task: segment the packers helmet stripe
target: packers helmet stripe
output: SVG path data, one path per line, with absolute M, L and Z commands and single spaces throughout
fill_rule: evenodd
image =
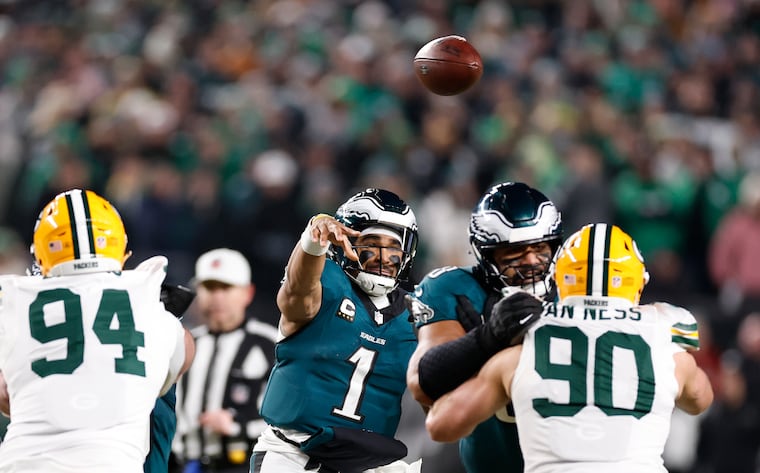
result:
M 594 248 L 595 240 L 596 226 L 591 226 L 589 229 L 589 245 L 587 251 L 588 252 L 587 256 L 586 281 L 587 281 L 586 288 L 586 295 L 590 296 L 593 292 L 593 281 L 598 280 L 593 276 L 596 269 L 594 262 Z
M 587 284 L 587 295 L 607 295 L 607 280 L 609 272 L 609 234 L 610 230 L 606 224 L 598 224 L 590 228 L 588 264 L 588 276 L 590 284 Z
M 80 252 L 78 241 L 78 229 L 75 224 L 71 225 L 72 237 L 72 242 L 74 255 L 74 259 L 78 259 L 81 257 Z M 65 195 L 66 202 L 69 216 L 69 220 L 73 223 L 75 221 L 74 216 L 74 208 L 72 200 L 71 193 Z
M 94 249 L 94 245 L 91 245 L 92 237 L 92 230 L 89 218 L 89 210 L 86 199 L 83 196 L 81 190 L 77 190 L 66 194 L 66 200 L 72 225 L 71 224 L 72 234 L 72 239 L 74 250 L 74 259 L 80 259 L 82 254 L 89 255 L 95 254 Z
M 610 277 L 610 257 L 611 253 L 610 246 L 612 239 L 612 227 L 604 223 L 599 229 L 603 229 L 604 233 L 603 266 L 603 274 L 602 279 L 603 285 L 602 290 L 602 294 L 606 296 L 609 295 L 609 286 L 608 288 Z
M 84 206 L 85 219 L 87 232 L 87 238 L 90 250 L 90 252 L 94 255 L 96 252 L 92 223 L 92 219 L 88 194 L 87 192 L 81 192 L 82 199 Z

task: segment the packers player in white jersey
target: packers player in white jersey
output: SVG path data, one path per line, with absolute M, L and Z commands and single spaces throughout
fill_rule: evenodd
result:
M 40 276 L 0 276 L 0 369 L 7 384 L 8 402 L 1 407 L 10 412 L 11 420 L 6 437 L 0 447 L 0 472 L 38 472 L 141 473 L 149 445 L 149 416 L 158 396 L 167 391 L 193 359 L 192 337 L 160 301 L 161 286 L 166 274 L 167 258 L 160 256 L 145 261 L 134 270 L 124 272 L 123 265 L 129 254 L 126 250 L 127 238 L 120 215 L 109 202 L 91 191 L 76 189 L 57 195 L 41 212 L 34 230 L 33 252 Z
M 690 352 L 699 348 L 697 322 L 687 310 L 664 303 L 638 305 L 642 290 L 648 279 L 643 260 L 632 238 L 615 225 L 593 224 L 584 227 L 567 240 L 555 259 L 554 275 L 560 303 L 545 303 L 542 315 L 526 333 L 523 344 L 503 350 L 489 360 L 478 375 L 436 401 L 427 417 L 426 427 L 435 441 L 453 441 L 468 434 L 478 423 L 489 417 L 509 400 L 513 403 L 526 473 L 564 472 L 666 473 L 662 457 L 674 406 L 697 415 L 708 408 L 713 399 L 713 392 L 706 375 L 698 366 Z M 527 317 L 533 313 L 514 314 Z

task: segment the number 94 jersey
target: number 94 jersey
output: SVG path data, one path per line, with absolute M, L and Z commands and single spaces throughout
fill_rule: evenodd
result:
M 527 471 L 539 473 L 554 471 L 560 464 L 564 473 L 614 471 L 618 473 L 666 472 L 661 459 L 679 386 L 675 376 L 674 353 L 698 348 L 697 324 L 691 313 L 681 308 L 661 303 L 639 306 L 616 304 L 613 299 L 593 299 L 578 296 L 576 301 L 569 304 L 550 305 L 541 319 L 529 331 L 524 339 L 521 357 L 511 385 L 512 400 Z
M 184 360 L 184 331 L 178 320 L 165 310 L 159 299 L 164 270 L 160 268 L 154 271 L 129 271 L 46 278 L 13 276 L 0 278 L 2 290 L 0 310 L 0 368 L 8 384 L 12 418 L 6 437 L 0 448 L 0 472 L 12 471 L 64 471 L 111 472 L 141 471 L 149 440 L 149 415 L 161 390 L 175 377 Z

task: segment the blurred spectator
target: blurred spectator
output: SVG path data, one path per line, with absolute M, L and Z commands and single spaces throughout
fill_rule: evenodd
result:
M 25 246 L 20 236 L 13 230 L 6 227 L 0 226 L 0 274 L 13 274 L 22 275 L 26 274 L 26 270 L 30 268 L 32 260 L 28 247 Z
M 741 369 L 746 381 L 747 402 L 754 404 L 760 411 L 760 311 L 755 311 L 746 315 L 739 326 L 736 338 L 736 345 L 742 357 Z
M 574 143 L 569 148 L 564 158 L 570 171 L 568 179 L 561 184 L 559 197 L 554 199 L 561 212 L 563 225 L 567 237 L 584 225 L 590 223 L 607 222 L 612 220 L 613 210 L 610 186 L 603 157 L 595 147 L 584 143 Z
M 702 419 L 700 434 L 697 450 L 697 461 L 693 473 L 755 473 L 757 468 L 757 452 L 760 445 L 760 411 L 757 404 L 748 402 L 746 379 L 741 369 L 741 355 L 735 351 L 728 351 L 723 355 L 721 382 L 722 392 Z
M 658 151 L 647 137 L 639 136 L 628 157 L 631 168 L 621 170 L 612 183 L 612 192 L 615 211 L 615 221 L 624 228 L 630 229 L 631 235 L 637 242 L 647 264 L 653 282 L 648 288 L 648 299 L 658 299 L 667 294 L 669 300 L 679 301 L 684 299 L 684 291 L 689 289 L 682 286 L 683 264 L 682 260 L 688 236 L 684 229 L 688 223 L 694 201 L 694 180 L 681 164 L 674 150 L 665 143 Z
M 725 315 L 734 316 L 760 309 L 760 236 L 760 173 L 754 172 L 744 176 L 739 189 L 738 205 L 721 220 L 710 243 L 709 262 L 710 274 L 714 283 L 720 290 L 720 301 Z
M 276 308 L 275 296 L 292 248 L 290 244 L 302 231 L 302 222 L 309 217 L 303 215 L 303 208 L 300 204 L 299 169 L 295 160 L 291 154 L 281 149 L 270 149 L 253 156 L 247 163 L 245 171 L 233 177 L 225 192 L 222 202 L 223 227 L 216 229 L 230 246 L 239 250 L 251 261 L 251 265 L 257 269 L 253 281 L 260 295 L 253 301 L 253 308 L 260 319 L 275 324 L 279 314 Z

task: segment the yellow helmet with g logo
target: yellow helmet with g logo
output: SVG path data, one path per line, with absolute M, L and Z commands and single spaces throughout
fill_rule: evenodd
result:
M 121 271 L 128 256 L 126 252 L 127 238 L 122 220 L 117 210 L 106 200 L 92 191 L 76 189 L 59 194 L 43 208 L 35 225 L 32 250 L 36 263 L 44 276 L 55 276 L 107 271 Z
M 601 297 L 615 297 L 625 299 L 638 305 L 643 288 L 648 281 L 649 276 L 645 268 L 643 259 L 634 240 L 618 226 L 598 223 L 587 225 L 568 238 L 557 255 L 555 262 L 555 280 L 560 300 L 570 296 Z

